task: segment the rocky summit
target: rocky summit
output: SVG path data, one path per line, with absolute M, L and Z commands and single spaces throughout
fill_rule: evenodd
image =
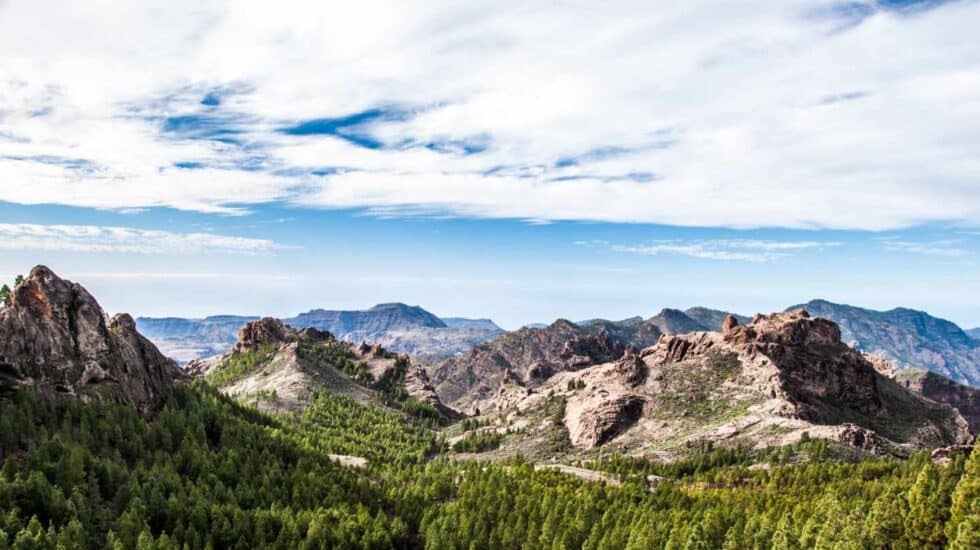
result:
M 160 404 L 165 393 L 182 374 L 175 362 L 161 354 L 153 344 L 137 332 L 133 318 L 127 314 L 118 314 L 109 319 L 95 299 L 82 286 L 60 278 L 45 266 L 37 266 L 13 291 L 8 305 L 0 310 L 0 389 L 9 390 L 26 385 L 49 397 L 60 395 L 73 396 L 83 399 L 113 399 L 131 403 L 147 414 Z

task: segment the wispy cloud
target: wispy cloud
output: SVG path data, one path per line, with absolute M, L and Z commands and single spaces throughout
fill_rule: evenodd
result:
M 965 241 L 958 239 L 947 239 L 943 240 L 938 240 L 921 242 L 897 240 L 885 240 L 883 245 L 886 251 L 945 257 L 961 257 L 969 255 L 969 251 L 961 246 Z
M 311 208 L 355 208 L 372 214 L 630 222 L 721 227 L 779 226 L 888 229 L 944 220 L 974 225 L 980 218 L 976 128 L 980 127 L 976 35 L 980 2 L 848 2 L 717 1 L 603 3 L 601 10 L 546 2 L 506 6 L 484 2 L 369 2 L 312 4 L 287 0 L 273 4 L 179 0 L 169 4 L 165 19 L 139 2 L 77 2 L 60 11 L 40 2 L 7 2 L 0 24 L 0 201 L 122 209 L 165 207 L 220 214 L 243 214 L 264 203 L 280 201 Z
M 271 240 L 248 238 L 207 233 L 183 233 L 122 227 L 83 225 L 0 224 L 0 250 L 28 250 L 157 254 L 182 254 L 212 252 L 240 254 L 264 254 L 283 247 Z
M 839 242 L 803 241 L 777 241 L 730 239 L 692 241 L 666 240 L 655 241 L 649 244 L 632 246 L 624 245 L 613 245 L 610 250 L 647 255 L 679 255 L 702 259 L 725 261 L 768 262 L 789 256 L 791 251 L 841 246 Z

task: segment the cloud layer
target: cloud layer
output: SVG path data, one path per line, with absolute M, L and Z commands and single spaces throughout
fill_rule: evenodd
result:
M 422 6 L 371 1 L 348 3 L 194 1 L 150 8 L 130 2 L 5 2 L 0 10 L 0 200 L 24 204 L 54 203 L 118 209 L 160 206 L 233 215 L 274 200 L 315 208 L 362 208 L 379 215 L 445 215 L 536 220 L 579 220 L 735 227 L 775 226 L 886 229 L 936 222 L 980 224 L 980 60 L 980 2 L 902 2 L 746 1 L 729 2 L 558 4 L 554 3 L 430 2 Z
M 242 254 L 255 254 L 268 253 L 279 247 L 275 242 L 268 240 L 219 235 L 208 233 L 179 233 L 166 231 L 87 225 L 0 224 L 0 250 L 41 250 L 52 251 L 134 253 L 149 254 L 172 254 L 214 252 Z
M 839 242 L 801 241 L 780 241 L 729 239 L 686 241 L 676 240 L 660 240 L 649 244 L 633 246 L 623 245 L 614 245 L 609 248 L 614 251 L 656 256 L 657 255 L 679 255 L 702 259 L 727 261 L 766 262 L 777 260 L 788 256 L 794 251 L 809 249 L 818 249 L 841 246 Z

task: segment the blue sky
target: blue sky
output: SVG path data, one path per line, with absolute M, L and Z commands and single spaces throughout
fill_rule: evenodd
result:
M 781 2 L 759 1 L 653 6 L 644 1 L 583 4 L 526 3 L 506 10 L 491 2 L 427 3 L 424 7 L 374 1 L 340 7 L 301 3 L 175 2 L 162 9 L 134 3 L 0 2 L 0 277 L 10 277 L 42 262 L 91 288 L 107 309 L 140 315 L 291 314 L 314 307 L 359 308 L 385 301 L 417 303 L 441 315 L 490 316 L 505 326 L 565 318 L 650 316 L 663 307 L 711 306 L 747 313 L 779 309 L 817 296 L 881 309 L 901 305 L 924 309 L 967 326 L 980 325 L 980 44 L 975 39 L 980 2 Z

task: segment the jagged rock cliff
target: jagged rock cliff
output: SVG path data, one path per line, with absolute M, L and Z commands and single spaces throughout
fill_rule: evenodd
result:
M 147 414 L 160 404 L 168 388 L 183 375 L 175 363 L 162 355 L 156 347 L 137 332 L 133 319 L 127 314 L 119 314 L 109 319 L 96 301 L 82 286 L 60 278 L 45 266 L 36 266 L 23 282 L 14 289 L 9 305 L 0 310 L 0 388 L 10 389 L 19 386 L 29 386 L 46 395 L 69 395 L 85 399 L 104 398 L 130 402 Z
M 974 435 L 980 435 L 980 389 L 974 388 L 960 384 L 925 369 L 911 368 L 899 370 L 895 374 L 895 378 L 899 384 L 936 402 L 950 405 L 959 411 L 969 423 Z

